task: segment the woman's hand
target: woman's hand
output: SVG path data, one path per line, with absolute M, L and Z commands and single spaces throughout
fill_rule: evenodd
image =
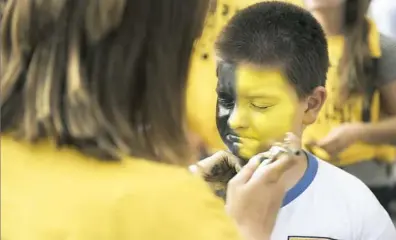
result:
M 277 215 L 286 192 L 286 186 L 282 180 L 284 174 L 288 169 L 292 168 L 301 157 L 302 153 L 300 149 L 300 140 L 295 136 L 288 133 L 284 143 L 276 144 L 275 149 L 283 149 L 283 151 L 272 151 L 274 148 L 267 152 L 261 153 L 255 156 L 243 167 L 241 167 L 240 160 L 231 153 L 224 151 L 218 152 L 211 156 L 190 167 L 191 171 L 204 177 L 211 187 L 216 191 L 220 190 L 227 191 L 226 202 L 226 209 L 228 213 L 235 221 L 242 236 L 247 240 L 265 240 L 269 239 L 276 220 Z
M 204 159 L 198 162 L 197 164 L 190 166 L 190 171 L 191 171 L 197 174 L 200 174 L 218 196 L 225 198 L 226 191 L 227 187 L 227 183 L 234 177 L 241 168 L 238 158 L 231 153 L 226 151 L 219 151 L 211 156 Z
M 238 173 L 229 183 L 227 192 L 226 209 L 228 213 L 235 221 L 243 237 L 248 240 L 265 239 L 269 239 L 276 220 L 276 218 L 286 192 L 286 187 L 282 180 L 284 173 L 295 165 L 302 155 L 302 151 L 291 146 L 286 151 L 276 155 L 274 161 L 265 161 L 260 164 L 262 156 L 268 157 L 267 153 L 260 154 L 252 158 Z M 295 138 L 293 135 L 289 137 Z

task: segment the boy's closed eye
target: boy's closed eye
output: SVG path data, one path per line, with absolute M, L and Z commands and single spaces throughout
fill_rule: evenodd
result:
M 275 106 L 277 101 L 275 99 L 269 98 L 255 97 L 253 98 L 248 98 L 249 104 L 252 108 L 259 110 L 264 110 L 269 108 Z
M 256 109 L 263 110 L 267 109 L 275 105 L 271 104 L 266 104 L 260 103 L 252 102 L 251 101 L 250 106 Z

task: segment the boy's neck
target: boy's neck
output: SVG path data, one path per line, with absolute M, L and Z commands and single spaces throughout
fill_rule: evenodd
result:
M 304 175 L 307 169 L 308 165 L 308 156 L 305 154 L 301 154 L 298 158 L 297 164 L 290 169 L 284 174 L 283 179 L 286 185 L 286 187 L 287 191 L 294 187 Z

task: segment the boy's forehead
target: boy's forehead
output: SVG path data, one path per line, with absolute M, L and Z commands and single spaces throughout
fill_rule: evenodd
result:
M 261 68 L 253 65 L 245 64 L 240 64 L 230 63 L 222 61 L 218 61 L 217 66 L 218 83 L 218 87 L 224 90 L 229 89 L 233 89 L 238 88 L 238 90 L 247 91 L 258 91 L 267 89 L 269 90 L 274 87 L 285 87 L 288 83 L 287 79 L 279 68 Z
M 275 88 L 283 88 L 289 84 L 287 80 L 279 69 L 273 68 L 258 69 L 258 68 L 247 66 L 242 66 L 237 69 L 236 79 L 237 77 L 237 85 L 238 89 L 248 91 L 257 91 Z

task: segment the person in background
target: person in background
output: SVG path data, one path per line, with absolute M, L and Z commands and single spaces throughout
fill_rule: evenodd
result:
M 273 164 L 258 168 L 258 162 L 253 160 L 241 170 L 230 185 L 227 211 L 234 221 L 227 216 L 222 202 L 213 195 L 204 181 L 190 173 L 186 168 L 191 162 L 190 148 L 186 140 L 184 116 L 184 97 L 191 51 L 194 41 L 200 34 L 205 16 L 208 2 L 203 0 L 163 0 L 159 1 L 141 0 L 62 0 L 10 0 L 5 7 L 1 27 L 1 197 L 1 239 L 34 239 L 47 240 L 60 239 L 81 240 L 184 239 L 197 240 L 244 239 L 249 240 L 268 239 L 284 195 L 283 174 L 294 162 L 292 155 L 283 155 Z
M 372 0 L 369 9 L 369 15 L 374 21 L 378 27 L 379 32 L 395 40 L 396 40 L 396 2 L 391 0 Z M 391 177 L 393 184 L 393 189 L 391 195 L 392 200 L 396 202 L 396 162 L 391 166 L 389 167 Z M 395 209 L 390 211 L 394 214 L 396 213 Z
M 364 181 L 372 190 L 383 206 L 387 209 L 391 196 L 390 190 L 392 182 L 389 169 L 395 158 L 396 128 L 396 67 L 396 41 L 379 33 L 374 23 L 366 17 L 369 0 L 304 0 L 305 8 L 309 10 L 323 26 L 328 41 L 331 66 L 327 78 L 327 87 L 328 97 L 320 113 L 317 121 L 306 129 L 303 138 L 305 147 L 323 159 L 341 167 Z

